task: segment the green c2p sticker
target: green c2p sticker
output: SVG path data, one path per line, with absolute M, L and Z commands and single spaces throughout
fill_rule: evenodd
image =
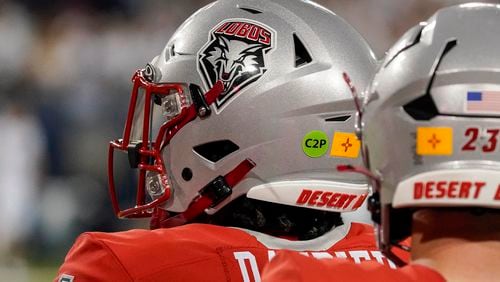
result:
M 312 158 L 317 158 L 322 156 L 328 151 L 329 145 L 329 139 L 326 133 L 318 130 L 313 130 L 315 131 L 311 131 L 305 135 L 302 141 L 302 149 L 306 155 Z

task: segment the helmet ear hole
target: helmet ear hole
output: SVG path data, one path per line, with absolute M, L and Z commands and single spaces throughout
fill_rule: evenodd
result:
M 183 169 L 181 173 L 182 178 L 186 181 L 190 181 L 192 179 L 193 175 L 192 170 L 189 168 L 187 167 Z
M 238 150 L 239 150 L 239 146 L 233 142 L 229 140 L 219 140 L 210 142 L 193 147 L 193 151 L 203 158 L 213 163 L 217 162 L 225 157 L 230 154 Z

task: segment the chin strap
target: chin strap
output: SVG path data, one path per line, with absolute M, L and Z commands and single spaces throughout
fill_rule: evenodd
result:
M 256 165 L 251 159 L 246 159 L 224 176 L 218 176 L 203 188 L 200 191 L 200 195 L 194 199 L 186 211 L 171 217 L 167 211 L 161 208 L 157 208 L 154 210 L 150 224 L 150 229 L 164 228 L 168 228 L 183 225 L 191 221 L 203 213 L 206 209 L 214 207 L 232 194 L 232 190 Z

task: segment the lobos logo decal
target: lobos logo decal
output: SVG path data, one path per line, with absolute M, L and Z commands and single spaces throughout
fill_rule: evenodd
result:
M 229 19 L 221 22 L 209 33 L 209 40 L 198 53 L 198 70 L 207 88 L 211 88 L 220 79 L 224 84 L 224 91 L 215 103 L 216 108 L 216 112 L 220 112 L 225 104 L 233 99 L 248 86 L 259 79 L 267 70 L 266 63 L 266 58 L 270 51 L 274 49 L 275 35 L 275 31 L 261 23 L 256 22 L 245 19 Z

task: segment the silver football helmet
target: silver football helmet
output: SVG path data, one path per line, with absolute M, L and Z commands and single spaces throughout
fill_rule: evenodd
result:
M 109 158 L 109 183 L 114 209 L 119 217 L 153 216 L 157 222 L 156 226 L 170 226 L 184 223 L 203 212 L 213 214 L 232 200 L 245 194 L 250 198 L 283 204 L 337 212 L 354 211 L 364 202 L 368 192 L 366 181 L 362 176 L 335 172 L 336 165 L 342 163 L 360 164 L 359 143 L 354 134 L 354 107 L 349 90 L 342 78 L 342 72 L 348 72 L 357 85 L 367 86 L 375 71 L 376 60 L 368 45 L 360 35 L 342 19 L 328 10 L 310 1 L 284 0 L 220 0 L 201 9 L 182 24 L 159 55 L 133 77 L 134 87 L 123 139 L 111 142 Z M 123 210 L 119 207 L 114 178 L 117 165 L 113 161 L 115 150 L 127 152 L 130 165 L 138 173 L 137 198 L 135 207 Z
M 372 213 L 379 222 L 379 244 L 387 252 L 402 239 L 410 235 L 411 219 L 411 209 L 421 207 L 465 207 L 500 208 L 500 149 L 498 145 L 500 136 L 500 44 L 500 5 L 465 4 L 440 10 L 426 22 L 412 28 L 393 46 L 373 80 L 365 98 L 365 105 L 360 125 L 365 156 L 377 191 L 370 200 Z

